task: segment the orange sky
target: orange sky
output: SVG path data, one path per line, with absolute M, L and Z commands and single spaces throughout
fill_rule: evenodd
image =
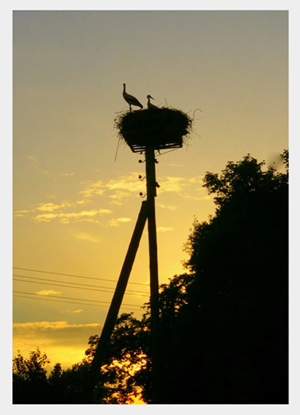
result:
M 284 11 L 190 11 L 170 12 L 47 11 L 43 12 L 16 11 L 13 18 L 13 239 L 14 291 L 18 291 L 13 300 L 14 354 L 19 348 L 24 355 L 38 346 L 47 353 L 52 363 L 60 362 L 65 367 L 81 360 L 90 335 L 100 333 L 142 201 L 138 193 L 145 190 L 145 182 L 138 179 L 139 174 L 144 175 L 144 164 L 137 162 L 143 157 L 134 153 L 118 139 L 113 119 L 128 107 L 122 96 L 122 84 L 126 82 L 128 92 L 134 95 L 145 105 L 147 93 L 155 98 L 155 106 L 169 105 L 195 116 L 193 132 L 184 148 L 159 156 L 156 167 L 158 183 L 157 210 L 159 272 L 160 283 L 166 283 L 174 274 L 184 272 L 182 263 L 187 257 L 183 249 L 195 217 L 201 222 L 214 212 L 213 200 L 202 187 L 202 179 L 207 171 L 220 172 L 229 160 L 238 161 L 248 153 L 260 161 L 273 162 L 288 144 L 288 14 Z M 133 269 L 128 288 L 122 311 L 141 316 L 138 306 L 147 301 L 149 275 L 147 238 L 145 232 Z

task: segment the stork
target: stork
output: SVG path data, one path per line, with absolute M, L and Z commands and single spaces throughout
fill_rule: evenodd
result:
M 154 99 L 152 96 L 148 95 L 147 96 L 148 101 L 147 103 L 148 109 L 157 109 L 157 106 L 156 106 L 150 102 L 150 99 Z
M 125 100 L 129 105 L 131 113 L 132 109 L 131 107 L 132 105 L 140 107 L 142 110 L 143 106 L 134 96 L 130 95 L 126 92 L 126 85 L 124 82 L 123 87 L 123 96 Z

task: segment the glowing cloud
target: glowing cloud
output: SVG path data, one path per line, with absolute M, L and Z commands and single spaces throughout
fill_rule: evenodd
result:
M 112 226 L 118 226 L 123 223 L 127 223 L 132 221 L 132 219 L 131 218 L 121 217 L 122 218 L 113 219 L 109 221 L 109 225 Z
M 81 232 L 82 233 L 78 233 L 74 235 L 76 239 L 85 240 L 92 242 L 98 242 L 98 239 L 87 233 Z
M 60 312 L 61 314 L 65 313 L 72 314 L 78 314 L 84 311 L 82 309 L 78 309 L 76 310 L 63 310 Z
M 35 222 L 50 222 L 57 219 L 61 224 L 67 225 L 71 222 L 88 222 L 99 223 L 97 216 L 100 215 L 110 214 L 113 212 L 108 209 L 88 209 L 77 212 L 75 208 L 92 202 L 92 198 L 97 195 L 107 197 L 111 204 L 118 205 L 123 205 L 129 198 L 132 193 L 139 193 L 145 191 L 146 184 L 144 180 L 140 181 L 138 172 L 132 172 L 130 174 L 106 181 L 98 180 L 87 184 L 84 190 L 79 191 L 83 198 L 74 202 L 67 201 L 63 201 L 59 203 L 48 202 L 39 204 L 32 209 L 25 209 L 16 211 L 14 216 L 22 218 L 29 215 L 30 213 L 35 212 L 32 217 Z M 158 179 L 160 184 L 159 193 L 163 194 L 170 193 L 176 194 L 183 198 L 194 200 L 209 200 L 206 190 L 202 188 L 203 176 L 197 176 L 188 178 L 176 176 L 166 176 Z M 110 226 L 118 226 L 122 223 L 130 222 L 131 218 L 112 219 L 109 223 Z M 172 211 L 176 210 L 176 206 L 168 204 L 160 203 L 158 207 Z
M 83 195 L 84 198 L 90 198 L 96 195 L 102 195 L 104 192 L 103 186 L 104 186 L 102 181 L 100 180 L 97 181 L 89 184 L 88 185 L 84 190 L 78 192 Z
M 66 321 L 53 321 L 55 322 L 47 321 L 42 321 L 40 322 L 34 322 L 18 323 L 14 323 L 13 326 L 14 329 L 26 329 L 35 330 L 40 329 L 44 331 L 45 330 L 56 330 L 80 328 L 96 328 L 100 326 L 101 325 L 97 323 L 79 324 L 70 324 Z
M 111 202 L 113 204 L 119 205 L 123 205 L 125 199 L 129 199 L 127 198 L 131 195 L 130 194 L 128 191 L 118 190 L 117 192 L 109 196 L 110 199 L 112 199 Z
M 160 191 L 163 192 L 174 192 L 178 193 L 182 191 L 186 187 L 187 179 L 182 177 L 175 177 L 167 176 L 166 179 L 162 179 L 160 183 Z
M 62 292 L 51 290 L 44 290 L 36 292 L 37 295 L 43 296 L 54 295 L 58 296 L 62 294 Z
M 169 205 L 162 204 L 158 203 L 157 205 L 159 208 L 166 209 L 171 211 L 175 211 L 178 207 L 177 206 Z
M 161 232 L 172 231 L 173 229 L 173 227 L 158 227 L 157 230 L 157 232 Z
M 52 212 L 55 210 L 60 209 L 65 207 L 69 207 L 73 205 L 69 203 L 63 203 L 59 205 L 56 205 L 52 203 L 43 203 L 45 204 L 40 204 L 37 208 L 37 210 L 39 210 L 43 212 Z
M 66 321 L 42 321 L 38 322 L 13 323 L 13 354 L 16 355 L 19 349 L 23 356 L 28 355 L 30 351 L 34 350 L 39 346 L 41 351 L 46 353 L 51 362 L 52 367 L 57 362 L 61 363 L 63 368 L 71 367 L 71 365 L 78 362 L 84 358 L 84 352 L 88 347 L 88 340 L 90 336 L 101 333 L 102 325 L 97 323 L 81 324 L 71 324 Z
M 121 176 L 115 179 L 109 180 L 105 185 L 105 186 L 108 190 L 119 191 L 121 190 L 129 192 L 137 192 L 137 193 L 145 190 L 145 183 L 139 180 L 138 178 L 140 173 L 136 172 L 133 172 L 128 175 L 124 176 Z
M 184 167 L 186 166 L 183 164 L 170 163 L 166 164 L 171 167 L 181 167 L 179 168 Z
M 93 217 L 100 214 L 108 214 L 112 213 L 112 211 L 107 209 L 94 209 L 90 210 L 87 210 L 79 212 L 63 213 L 46 213 L 35 216 L 35 221 L 38 222 L 44 221 L 45 222 L 49 222 L 54 219 L 58 218 L 63 223 L 67 223 L 71 219 L 82 219 L 88 217 Z
M 20 211 L 16 211 L 14 215 L 16 217 L 24 217 L 28 216 L 28 214 L 32 211 L 30 210 L 18 210 Z

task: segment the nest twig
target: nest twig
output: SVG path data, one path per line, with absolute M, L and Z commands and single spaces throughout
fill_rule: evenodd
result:
M 182 147 L 184 137 L 190 133 L 192 126 L 192 119 L 185 113 L 177 109 L 162 107 L 163 108 L 139 110 L 131 112 L 127 112 L 120 115 L 115 119 L 115 127 L 117 128 L 119 137 L 125 140 L 126 142 L 134 152 L 145 150 L 146 146 L 151 146 L 157 149 L 177 148 Z

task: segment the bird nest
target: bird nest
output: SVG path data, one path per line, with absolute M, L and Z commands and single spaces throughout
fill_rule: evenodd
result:
M 127 112 L 120 115 L 115 119 L 115 126 L 118 130 L 118 135 L 125 140 L 133 152 L 139 152 L 144 151 L 146 147 L 151 147 L 157 150 L 182 147 L 184 138 L 189 134 L 192 126 L 192 119 L 186 114 L 178 109 L 164 108 L 139 110 L 132 112 Z

